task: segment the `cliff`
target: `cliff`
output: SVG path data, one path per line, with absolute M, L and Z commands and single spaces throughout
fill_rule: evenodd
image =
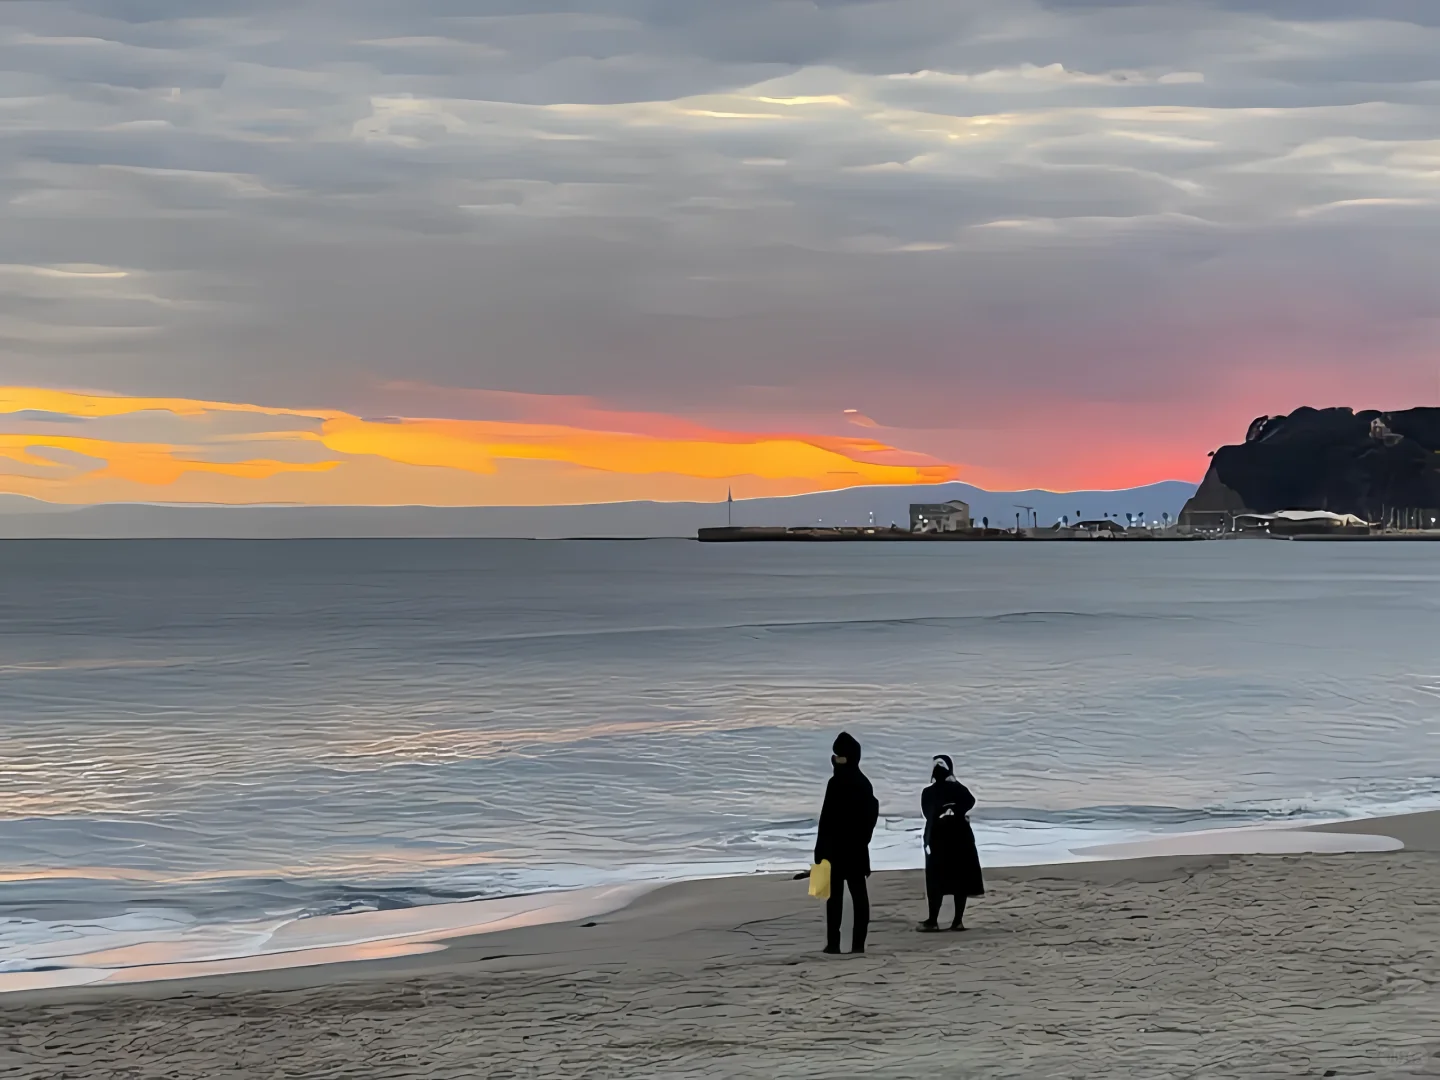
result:
M 1182 512 L 1181 523 L 1193 528 L 1213 528 L 1238 512 L 1270 513 L 1290 509 L 1320 509 L 1353 514 L 1381 523 L 1396 511 L 1440 507 L 1440 408 L 1422 408 L 1386 413 L 1335 408 L 1319 410 L 1306 407 L 1285 416 L 1261 417 L 1253 421 L 1242 444 L 1225 446 L 1215 452 L 1204 480 Z

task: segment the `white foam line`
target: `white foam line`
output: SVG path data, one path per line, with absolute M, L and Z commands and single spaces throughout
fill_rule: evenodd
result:
M 68 957 L 74 966 L 48 971 L 0 973 L 0 993 L 85 984 L 146 982 L 405 956 L 440 950 L 447 939 L 594 916 L 618 910 L 663 883 L 649 882 L 491 900 L 471 901 L 389 911 L 314 917 L 280 926 L 265 949 L 242 955 L 186 955 L 175 940 L 136 944 Z
M 1395 838 L 1377 834 L 1318 832 L 1315 826 L 1334 822 L 1313 821 L 1302 823 L 1285 823 L 1206 830 L 1132 842 L 1084 846 L 1070 849 L 1081 857 L 1107 860 L 1184 855 L 1263 854 L 1334 854 L 1401 850 L 1404 844 Z
M 241 955 L 217 953 L 213 939 L 185 940 L 184 935 L 120 945 L 65 957 L 74 965 L 52 971 L 0 972 L 0 993 L 101 983 L 136 983 L 380 959 L 443 950 L 448 939 L 602 915 L 623 908 L 645 893 L 677 881 L 736 876 L 677 871 L 673 877 L 489 900 L 467 901 L 396 910 L 353 913 L 292 920 L 269 928 L 264 947 Z M 1404 846 L 1398 839 L 1378 834 L 1325 833 L 1312 831 L 1315 826 L 1357 818 L 1337 818 L 1299 822 L 1280 822 L 1162 835 L 1131 842 L 1058 848 L 1071 856 L 1070 863 L 1175 855 L 1347 853 L 1400 850 Z

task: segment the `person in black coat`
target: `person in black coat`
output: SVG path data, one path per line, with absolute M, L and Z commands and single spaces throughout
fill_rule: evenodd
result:
M 826 904 L 826 953 L 839 954 L 844 889 L 848 887 L 854 908 L 852 953 L 864 953 L 869 917 L 869 905 L 866 878 L 870 874 L 869 845 L 878 817 L 879 806 L 870 782 L 859 769 L 861 746 L 851 735 L 842 732 L 833 743 L 832 761 L 834 772 L 828 783 L 818 825 L 814 862 L 830 861 L 831 867 L 831 892 Z
M 927 918 L 918 928 L 927 932 L 937 931 L 939 914 L 944 896 L 954 896 L 955 912 L 950 930 L 964 931 L 963 919 L 967 898 L 982 896 L 984 891 L 983 877 L 974 836 L 967 815 L 977 802 L 968 789 L 954 777 L 952 760 L 946 755 L 937 755 L 932 772 L 932 783 L 923 790 L 921 802 L 925 819 L 924 846 L 926 857 L 926 888 L 929 911 Z

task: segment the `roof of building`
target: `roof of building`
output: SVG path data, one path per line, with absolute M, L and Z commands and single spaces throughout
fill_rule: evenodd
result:
M 1342 514 L 1321 510 L 1286 510 L 1268 514 L 1251 513 L 1237 515 L 1237 520 L 1243 519 L 1264 522 L 1279 521 L 1320 523 L 1347 526 L 1367 526 L 1371 523 L 1353 514 Z

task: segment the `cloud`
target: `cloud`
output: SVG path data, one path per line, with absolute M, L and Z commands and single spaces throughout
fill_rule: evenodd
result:
M 1345 391 L 1359 404 L 1409 405 L 1433 396 L 1440 254 L 1440 14 L 1426 1 L 1249 0 L 1186 3 L 1037 0 L 732 0 L 498 0 L 454 1 L 55 0 L 5 6 L 0 71 L 0 379 L 22 385 L 93 385 L 138 398 L 329 403 L 353 417 L 402 413 L 396 381 L 556 399 L 601 399 L 608 410 L 734 430 L 826 431 L 846 407 L 914 422 L 887 432 L 944 460 L 977 462 L 1008 446 L 1004 475 L 1055 483 L 1072 469 L 1138 484 L 1234 436 L 1248 418 Z M 1143 409 L 1161 419 L 1148 432 L 1120 423 L 1113 454 L 1033 461 L 1025 447 L 1050 443 L 1039 417 L 1069 425 L 1070 441 L 1094 447 L 1097 427 Z M 336 485 L 343 467 L 264 482 Z
M 747 495 L 790 494 L 858 485 L 941 482 L 958 475 L 954 467 L 919 454 L 905 453 L 873 439 L 708 429 L 666 417 L 613 413 L 576 400 L 553 403 L 504 394 L 498 403 L 513 410 L 567 414 L 589 426 L 511 420 L 390 417 L 366 418 L 335 409 L 299 410 L 186 399 L 156 399 L 19 387 L 0 388 L 0 491 L 67 503 L 116 502 L 499 505 L 596 502 L 643 498 L 648 487 L 657 487 L 671 499 L 712 499 L 721 481 Z M 84 436 L 52 430 L 57 423 L 90 421 Z

